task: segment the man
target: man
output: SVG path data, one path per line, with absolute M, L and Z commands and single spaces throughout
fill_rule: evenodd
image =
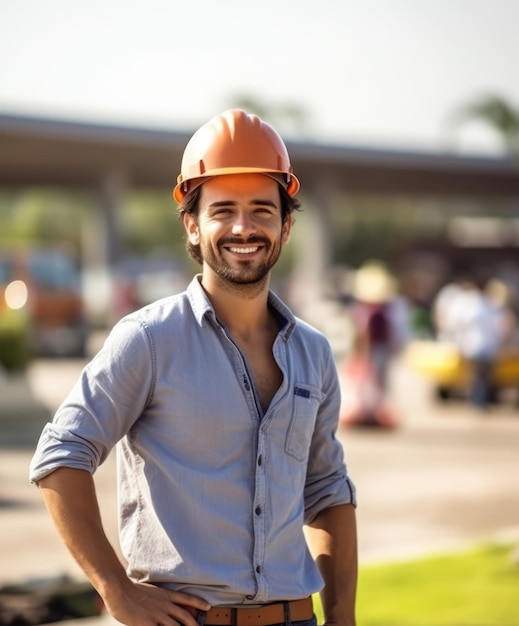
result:
M 494 303 L 485 292 L 481 280 L 471 279 L 466 279 L 460 282 L 459 291 L 449 304 L 448 312 L 454 340 L 460 354 L 469 366 L 468 399 L 474 408 L 483 411 L 489 409 L 494 398 L 495 390 L 493 383 L 493 368 L 501 346 L 497 309 Z
M 37 484 L 61 537 L 117 621 L 127 625 L 244 626 L 299 623 L 306 626 L 314 624 L 310 595 L 321 589 L 326 622 L 346 626 L 354 624 L 356 573 L 356 540 L 353 486 L 345 470 L 342 447 L 335 438 L 340 403 L 337 378 L 330 348 L 322 335 L 296 318 L 269 289 L 270 273 L 291 233 L 299 180 L 293 175 L 285 145 L 275 130 L 257 117 L 236 109 L 219 115 L 198 130 L 187 145 L 175 194 L 186 230 L 188 250 L 202 265 L 202 275 L 194 278 L 186 292 L 152 304 L 120 321 L 42 434 L 31 467 L 31 480 Z M 128 564 L 124 569 L 103 532 L 91 475 L 117 443 L 121 547 Z

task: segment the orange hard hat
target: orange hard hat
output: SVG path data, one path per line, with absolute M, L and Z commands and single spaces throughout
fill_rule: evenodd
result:
M 294 176 L 285 144 L 275 129 L 257 116 L 238 109 L 233 109 L 216 116 L 196 131 L 185 148 L 181 166 L 181 172 L 177 178 L 177 184 L 173 192 L 174 198 L 179 204 L 187 194 L 211 177 L 230 174 L 249 173 L 262 173 L 272 177 L 285 187 L 290 196 L 296 195 L 300 187 L 299 180 Z

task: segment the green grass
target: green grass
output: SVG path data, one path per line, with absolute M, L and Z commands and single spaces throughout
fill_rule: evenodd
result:
M 519 626 L 519 565 L 514 565 L 511 557 L 514 546 L 488 545 L 470 551 L 431 557 L 420 560 L 360 567 L 357 600 L 357 626 Z M 322 624 L 322 613 L 320 605 L 316 597 L 316 612 Z

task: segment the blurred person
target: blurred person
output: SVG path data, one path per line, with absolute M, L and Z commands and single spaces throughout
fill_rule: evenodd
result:
M 451 311 L 454 310 L 452 306 L 456 298 L 463 290 L 459 280 L 456 279 L 446 284 L 440 289 L 433 302 L 433 310 L 432 314 L 436 337 L 439 341 L 454 342 L 456 339 L 455 323 L 452 317 Z
M 358 349 L 364 352 L 374 367 L 378 381 L 382 389 L 386 389 L 387 385 L 389 363 L 392 356 L 407 342 L 409 321 L 407 308 L 404 303 L 397 295 L 397 287 L 396 280 L 380 262 L 371 261 L 364 264 L 355 274 L 353 288 L 354 302 L 353 313 L 356 324 L 358 339 Z
M 494 392 L 492 380 L 494 362 L 499 353 L 501 341 L 499 327 L 499 323 L 495 305 L 480 286 L 474 280 L 465 280 L 460 285 L 460 290 L 453 299 L 449 307 L 449 320 L 454 340 L 463 358 L 469 363 L 471 372 L 468 397 L 472 405 L 479 409 L 487 409 L 493 401 Z
M 184 293 L 162 299 L 124 318 L 113 329 L 100 353 L 88 364 L 51 423 L 45 426 L 31 464 L 30 477 L 38 486 L 61 537 L 103 600 L 110 615 L 126 625 L 243 626 L 290 625 L 315 626 L 311 596 L 320 590 L 326 624 L 353 626 L 357 568 L 354 488 L 346 470 L 342 445 L 335 437 L 340 403 L 339 383 L 329 343 L 322 334 L 297 318 L 269 288 L 271 271 L 291 233 L 299 182 L 292 172 L 286 147 L 275 130 L 256 116 L 232 109 L 211 120 L 196 132 L 187 145 L 174 195 L 185 227 L 188 251 L 203 267 Z M 116 445 L 117 451 L 121 548 L 128 567 L 123 567 L 103 531 L 92 475 Z
M 499 351 L 503 353 L 517 350 L 519 339 L 518 331 L 519 329 L 517 315 L 513 305 L 512 289 L 503 281 L 497 278 L 491 278 L 485 285 L 484 291 L 494 306 L 495 312 L 499 346 Z
M 406 305 L 397 295 L 396 280 L 379 261 L 369 261 L 356 271 L 353 280 L 352 292 L 354 299 L 352 306 L 352 317 L 355 329 L 355 339 L 352 353 L 346 357 L 341 367 L 343 395 L 341 411 L 341 423 L 346 424 L 366 424 L 393 427 L 397 424 L 388 402 L 388 375 L 391 359 L 407 341 L 409 330 L 409 317 Z

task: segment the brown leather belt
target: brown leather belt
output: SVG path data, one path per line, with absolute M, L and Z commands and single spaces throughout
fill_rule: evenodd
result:
M 245 605 L 237 608 L 227 607 L 212 607 L 206 614 L 204 623 L 208 626 L 267 626 L 275 624 L 285 623 L 285 605 L 288 605 L 288 609 L 290 613 L 290 621 L 292 622 L 308 620 L 312 618 L 314 613 L 313 610 L 312 597 L 293 601 L 285 603 L 281 602 L 249 607 Z M 196 618 L 199 611 L 190 607 L 183 607 L 187 610 Z

